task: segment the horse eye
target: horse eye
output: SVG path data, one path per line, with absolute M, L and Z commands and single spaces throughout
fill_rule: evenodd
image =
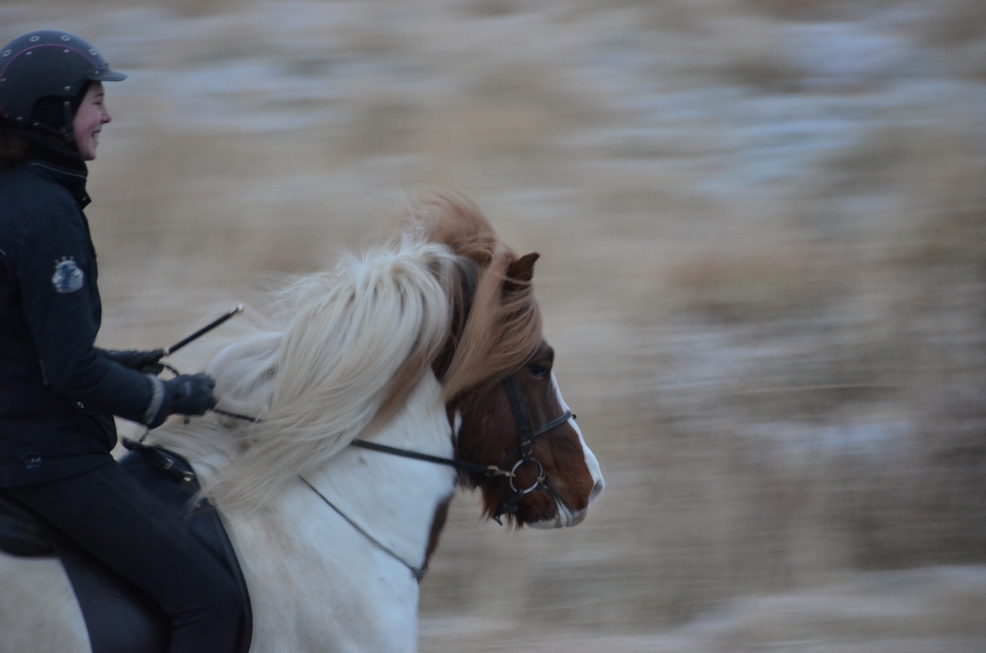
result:
M 530 373 L 537 378 L 543 378 L 549 375 L 551 371 L 550 366 L 540 363 L 532 363 L 527 367 Z

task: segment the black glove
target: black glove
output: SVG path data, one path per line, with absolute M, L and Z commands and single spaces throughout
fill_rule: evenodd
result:
M 106 356 L 112 360 L 128 368 L 155 375 L 159 374 L 163 371 L 164 367 L 159 361 L 163 356 L 164 352 L 163 348 L 150 351 L 126 350 L 105 350 Z
M 213 395 L 215 380 L 210 376 L 204 373 L 190 375 L 181 375 L 164 382 L 170 400 L 167 407 L 167 414 L 202 415 L 217 404 L 217 400 Z

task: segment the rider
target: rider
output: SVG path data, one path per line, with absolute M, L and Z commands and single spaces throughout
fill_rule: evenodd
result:
M 200 415 L 215 406 L 214 381 L 206 374 L 184 375 L 163 382 L 156 374 L 162 352 L 104 351 L 93 346 L 101 320 L 96 261 L 84 208 L 91 201 L 86 192 L 87 162 L 95 159 L 101 128 L 111 120 L 104 104 L 103 82 L 123 80 L 127 75 L 114 71 L 88 42 L 63 31 L 34 31 L 13 40 L 0 51 L 0 490 L 44 517 L 51 524 L 153 597 L 172 621 L 171 653 L 231 651 L 237 631 L 238 593 L 232 577 L 189 532 L 186 525 L 132 479 L 109 455 L 117 440 L 113 414 L 155 428 L 171 414 Z

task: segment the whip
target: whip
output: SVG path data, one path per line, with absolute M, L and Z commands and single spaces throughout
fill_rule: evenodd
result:
M 164 349 L 162 356 L 167 356 L 221 325 L 233 317 L 245 311 L 242 303 L 238 303 L 235 307 L 222 316 L 171 346 Z

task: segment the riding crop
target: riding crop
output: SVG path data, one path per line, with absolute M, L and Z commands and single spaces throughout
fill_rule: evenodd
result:
M 162 356 L 167 356 L 171 354 L 221 325 L 233 317 L 244 312 L 244 307 L 242 303 L 238 303 L 235 307 L 225 314 L 195 332 L 169 347 L 164 349 Z

